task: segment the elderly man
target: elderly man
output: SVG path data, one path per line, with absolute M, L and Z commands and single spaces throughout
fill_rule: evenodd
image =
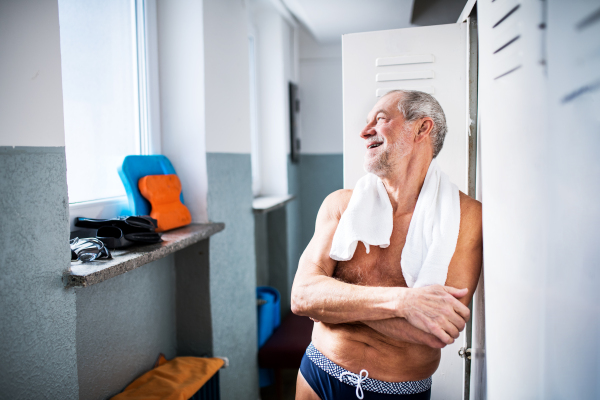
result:
M 429 176 L 437 172 L 443 185 L 444 174 L 439 171 L 435 158 L 441 150 L 447 129 L 443 109 L 431 95 L 415 91 L 393 91 L 379 100 L 367 117 L 367 124 L 360 134 L 367 148 L 364 165 L 373 182 L 370 196 L 377 196 L 376 189 L 385 195 L 369 204 L 354 190 L 339 190 L 329 195 L 324 201 L 318 214 L 314 235 L 301 258 L 292 291 L 292 312 L 315 320 L 311 344 L 303 359 L 297 382 L 297 399 L 342 399 L 355 397 L 370 399 L 430 399 L 431 377 L 439 365 L 442 347 L 455 342 L 470 316 L 468 306 L 478 282 L 482 261 L 481 204 L 462 193 L 452 184 L 448 182 L 454 188 L 455 208 L 451 211 L 452 194 L 443 199 L 442 186 L 436 187 Z M 334 257 L 332 248 L 342 224 L 344 212 L 354 207 L 347 219 L 360 219 L 362 212 L 368 213 L 380 205 L 389 208 L 389 242 L 369 246 L 366 239 L 359 239 L 350 244 L 349 259 Z M 450 246 L 450 252 L 440 271 L 429 273 L 435 278 L 420 278 L 432 271 L 419 273 L 418 277 L 406 273 L 408 256 L 402 250 L 409 246 L 407 234 L 418 250 L 429 247 L 429 253 L 422 256 L 428 260 L 437 256 L 431 241 L 423 242 L 409 230 L 419 232 L 429 220 L 444 218 L 455 222 L 455 237 L 428 232 L 421 235 L 438 241 L 436 249 Z M 433 200 L 441 203 L 429 219 L 416 217 L 419 199 L 424 196 L 424 184 L 433 185 Z M 386 230 L 387 222 L 378 217 L 374 221 L 356 222 L 353 227 L 366 223 L 375 236 Z M 452 222 L 423 228 L 430 231 L 448 230 Z

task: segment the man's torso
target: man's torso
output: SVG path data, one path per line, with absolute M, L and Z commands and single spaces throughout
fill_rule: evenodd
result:
M 313 332 L 313 345 L 332 361 L 348 370 L 355 372 L 365 369 L 369 372 L 369 377 L 384 381 L 396 382 L 421 380 L 431 376 L 438 367 L 441 353 L 439 349 L 434 349 L 427 346 L 403 342 L 391 339 L 361 323 L 339 324 L 329 324 L 320 322 L 315 324 Z M 412 214 L 394 217 L 392 234 L 389 247 L 383 249 L 377 246 L 370 246 L 370 254 L 366 253 L 365 247 L 360 241 L 351 260 L 337 263 L 333 277 L 347 283 L 366 286 L 381 287 L 407 287 L 402 273 L 401 258 Z M 340 207 L 345 210 L 347 203 Z

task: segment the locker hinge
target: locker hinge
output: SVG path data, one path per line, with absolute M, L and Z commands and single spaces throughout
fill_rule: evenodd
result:
M 470 360 L 471 358 L 471 353 L 472 349 L 470 348 L 461 347 L 458 352 L 458 354 L 462 359 L 466 358 Z

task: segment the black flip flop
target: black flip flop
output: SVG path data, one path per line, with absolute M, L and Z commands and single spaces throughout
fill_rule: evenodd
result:
M 162 241 L 160 233 L 155 232 L 140 232 L 136 233 L 124 234 L 125 239 L 138 243 L 145 243 L 147 244 L 158 243 Z
M 96 233 L 96 238 L 102 242 L 107 248 L 112 249 L 119 249 L 128 247 L 134 243 L 124 237 L 123 231 L 119 228 L 115 226 L 103 226 L 98 229 Z
M 162 241 L 160 234 L 155 232 L 141 232 L 125 234 L 123 232 L 120 228 L 113 226 L 105 226 L 98 229 L 95 236 L 106 245 L 109 249 L 120 249 L 128 247 L 134 243 L 139 243 L 150 244 L 157 243 Z
M 76 217 L 73 224 L 78 227 L 98 229 L 105 226 L 115 226 L 122 230 L 123 234 L 142 232 L 154 232 L 157 226 L 157 221 L 149 216 L 129 216 L 125 217 L 120 217 L 109 219 L 94 219 L 90 218 Z

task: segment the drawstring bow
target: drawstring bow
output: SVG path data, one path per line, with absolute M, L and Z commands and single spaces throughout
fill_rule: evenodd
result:
M 349 371 L 343 372 L 340 376 L 340 380 L 343 380 L 344 375 L 348 375 L 348 380 L 354 385 L 356 385 L 356 394 L 357 398 L 362 400 L 364 396 L 363 390 L 361 385 L 368 377 L 368 370 L 362 369 L 359 374 L 355 374 Z M 363 373 L 365 374 L 363 378 Z

